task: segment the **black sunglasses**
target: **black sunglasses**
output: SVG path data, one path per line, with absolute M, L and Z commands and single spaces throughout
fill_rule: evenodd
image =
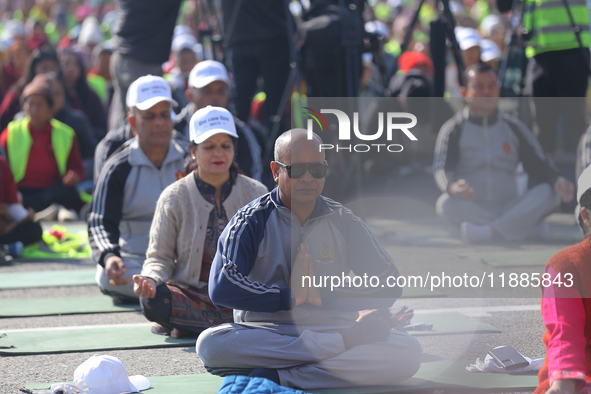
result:
M 320 179 L 325 177 L 329 168 L 327 162 L 321 163 L 293 163 L 289 165 L 284 164 L 280 162 L 276 161 L 276 163 L 283 167 L 287 169 L 288 176 L 293 179 L 297 179 L 302 177 L 308 170 L 312 176 L 317 179 Z

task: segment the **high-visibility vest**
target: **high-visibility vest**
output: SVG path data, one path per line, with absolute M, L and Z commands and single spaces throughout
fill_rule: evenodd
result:
M 526 0 L 523 18 L 523 32 L 530 34 L 529 45 L 526 49 L 526 55 L 530 57 L 545 52 L 578 48 L 580 46 L 576 36 L 568 13 L 563 0 Z M 589 48 L 590 41 L 589 12 L 586 5 L 586 0 L 566 0 L 575 25 L 578 30 L 584 48 Z
M 16 183 L 18 183 L 24 178 L 28 162 L 30 150 L 33 143 L 33 139 L 31 135 L 28 127 L 30 120 L 28 116 L 19 120 L 13 121 L 8 124 L 7 145 L 9 163 Z M 53 150 L 60 174 L 63 177 L 66 173 L 67 167 L 67 163 L 74 140 L 75 134 L 74 130 L 65 124 L 54 119 L 51 119 L 52 133 L 51 137 Z

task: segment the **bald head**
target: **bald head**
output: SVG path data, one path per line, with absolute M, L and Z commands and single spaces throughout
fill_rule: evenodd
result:
M 302 128 L 295 128 L 282 133 L 276 140 L 274 148 L 274 160 L 285 163 L 290 161 L 291 152 L 294 145 L 308 149 L 312 149 L 317 152 L 321 151 L 319 148 L 323 141 L 316 133 L 313 133 L 313 139 L 309 141 L 307 137 L 308 133 L 307 130 Z M 323 156 L 324 158 L 324 151 Z

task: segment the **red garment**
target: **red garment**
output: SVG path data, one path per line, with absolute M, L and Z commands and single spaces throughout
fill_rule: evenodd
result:
M 20 72 L 16 69 L 9 63 L 4 66 L 3 74 L 3 82 L 5 91 L 7 91 L 18 81 L 21 76 L 21 72 Z
M 546 273 L 549 273 L 553 284 L 549 287 L 543 288 L 542 313 L 547 330 L 543 337 L 543 341 L 547 349 L 545 361 L 538 375 L 539 385 L 534 394 L 542 394 L 546 392 L 554 380 L 563 379 L 570 379 L 581 380 L 575 391 L 587 390 L 590 386 L 585 387 L 585 380 L 591 383 L 591 319 L 585 318 L 591 315 L 591 268 L 591 238 L 587 238 L 582 242 L 562 250 L 553 256 L 546 265 Z M 553 282 L 559 273 L 562 285 Z M 570 282 L 568 278 L 572 278 L 572 287 L 566 287 Z
M 13 175 L 11 171 L 8 163 L 4 157 L 0 155 L 0 204 L 4 203 L 8 205 L 18 203 L 17 187 L 14 181 Z
M 11 89 L 6 94 L 2 100 L 0 104 L 0 129 L 6 128 L 8 124 L 12 121 L 17 113 L 21 111 L 21 108 L 19 99 L 22 92 L 21 90 L 17 90 Z
M 33 141 L 24 178 L 18 184 L 18 188 L 27 188 L 46 189 L 51 187 L 62 178 L 59 172 L 58 166 L 54 154 L 51 139 L 52 126 L 49 122 L 47 126 L 40 130 L 33 130 L 29 127 Z M 67 163 L 67 170 L 73 170 L 78 176 L 82 180 L 84 176 L 84 166 L 78 144 L 74 136 L 74 141 Z M 7 147 L 7 139 L 8 131 L 6 128 L 0 136 L 0 142 L 5 150 L 9 158 L 10 152 Z

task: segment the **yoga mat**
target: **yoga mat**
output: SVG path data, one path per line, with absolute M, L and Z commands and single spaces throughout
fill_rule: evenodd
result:
M 0 355 L 16 355 L 50 353 L 59 353 L 85 351 L 149 348 L 186 346 L 195 346 L 196 338 L 190 338 L 176 339 L 151 333 L 151 323 L 142 323 L 138 324 L 113 325 L 80 327 L 64 327 L 44 329 L 18 330 L 0 330 Z
M 537 385 L 537 375 L 517 375 L 469 372 L 464 368 L 471 362 L 467 361 L 457 361 L 453 362 L 443 361 L 442 362 L 424 363 L 414 377 L 399 385 L 389 386 L 360 387 L 334 390 L 307 390 L 311 393 L 326 394 L 358 394 L 424 392 L 428 390 L 441 389 L 454 389 L 446 392 L 458 392 L 462 391 L 469 392 L 499 389 L 506 391 L 532 391 Z M 207 374 L 149 377 L 152 388 L 143 393 L 151 394 L 190 393 L 197 392 L 201 394 L 216 394 L 224 378 Z M 30 383 L 25 386 L 34 391 L 49 389 L 50 383 Z
M 447 296 L 444 293 L 436 291 L 431 291 L 427 288 L 412 287 L 408 287 L 403 289 L 403 293 L 401 298 L 443 298 Z
M 496 326 L 481 322 L 474 318 L 470 317 L 458 312 L 432 313 L 421 313 L 416 311 L 410 324 L 425 323 L 432 323 L 434 328 L 430 331 L 408 331 L 410 335 L 417 336 L 458 334 L 479 333 L 500 333 L 501 331 Z
M 562 248 L 554 248 L 556 249 L 538 250 L 524 250 L 493 252 L 464 252 L 458 255 L 459 257 L 477 260 L 486 265 L 494 267 L 512 267 L 533 266 L 543 268 L 549 259 Z
M 390 386 L 381 386 L 323 390 L 314 390 L 313 392 L 319 394 L 363 394 L 386 393 L 432 392 L 436 389 L 442 390 L 446 393 L 456 393 L 463 392 L 470 393 L 494 390 L 513 391 L 533 391 L 538 385 L 537 373 L 516 375 L 493 373 L 471 373 L 464 368 L 472 362 L 468 361 L 442 361 L 440 362 L 423 363 L 414 377 L 398 385 Z
M 224 378 L 205 373 L 206 374 L 190 375 L 162 376 L 151 377 L 145 376 L 150 380 L 151 388 L 141 392 L 148 394 L 178 394 L 185 393 L 216 394 L 220 387 Z M 36 392 L 44 389 L 48 389 L 52 385 L 48 383 L 28 383 L 25 387 Z
M 63 270 L 55 271 L 38 271 L 24 272 L 0 273 L 0 289 L 16 289 L 27 288 L 50 287 L 71 286 L 92 285 L 96 285 L 95 277 L 96 273 L 96 268 L 90 269 Z
M 13 355 L 103 350 L 181 346 L 195 346 L 195 339 L 178 339 L 152 334 L 150 330 L 151 323 L 79 327 L 66 327 L 20 330 L 5 330 L 4 334 L 0 329 L 0 347 L 10 347 L 8 348 L 0 348 L 0 355 Z M 412 321 L 416 323 L 434 323 L 433 331 L 408 331 L 415 336 L 493 332 L 500 332 L 497 328 L 456 312 L 450 312 L 441 314 L 434 313 L 416 314 Z
M 94 297 L 61 298 L 27 299 L 16 299 L 12 298 L 6 299 L 0 299 L 0 317 L 19 317 L 40 316 L 95 313 L 107 313 L 136 311 L 141 310 L 140 305 L 113 305 L 112 298 L 107 296 L 98 296 Z

